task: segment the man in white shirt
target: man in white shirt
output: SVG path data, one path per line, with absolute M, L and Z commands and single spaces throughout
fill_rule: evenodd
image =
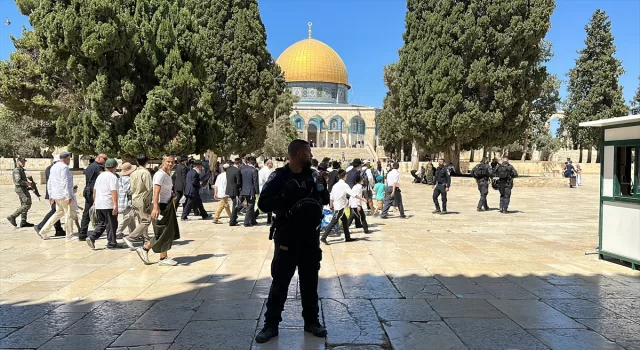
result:
M 222 171 L 216 178 L 214 186 L 214 198 L 220 201 L 217 209 L 213 219 L 213 224 L 222 224 L 219 218 L 223 210 L 225 210 L 229 218 L 232 214 L 229 205 L 229 197 L 226 193 L 227 181 L 226 175 L 226 171 L 230 165 L 229 163 L 225 163 L 222 167 Z
M 73 220 L 72 216 L 73 184 L 73 177 L 68 165 L 70 162 L 70 153 L 63 151 L 60 155 L 60 160 L 55 163 L 51 168 L 48 182 L 47 183 L 47 191 L 49 196 L 49 200 L 52 205 L 55 201 L 56 211 L 37 234 L 44 240 L 49 239 L 47 233 L 51 228 L 60 218 L 65 217 L 65 223 L 64 227 L 66 232 L 66 237 L 69 241 L 73 239 Z
M 349 199 L 350 213 L 349 221 L 348 225 L 350 226 L 353 221 L 357 220 L 360 222 L 365 234 L 369 233 L 368 224 L 366 220 L 366 215 L 362 207 L 362 204 L 368 202 L 358 198 L 364 198 L 363 191 L 364 177 L 360 177 L 360 175 L 356 175 L 356 183 L 351 190 L 352 195 Z
M 259 173 L 259 190 L 262 191 L 263 185 L 268 181 L 269 177 L 273 171 L 273 164 L 272 160 L 265 160 L 264 165 L 260 170 Z M 267 214 L 267 224 L 271 224 L 272 220 L 272 213 L 270 212 L 268 213 Z M 260 213 L 258 212 L 257 211 L 256 216 Z
M 87 244 L 91 249 L 95 249 L 95 241 L 107 230 L 107 249 L 111 249 L 122 248 L 117 244 L 116 237 L 116 231 L 118 224 L 118 177 L 115 175 L 118 164 L 115 159 L 111 158 L 106 160 L 105 165 L 106 170 L 98 175 L 93 190 L 94 205 L 96 213 L 96 224 L 93 232 L 86 239 Z
M 352 190 L 345 181 L 346 175 L 346 171 L 340 169 L 338 172 L 338 177 L 339 181 L 333 185 L 330 196 L 330 209 L 335 213 L 331 221 L 326 227 L 320 241 L 326 245 L 328 245 L 326 238 L 333 229 L 333 228 L 340 220 L 345 234 L 345 242 L 355 241 L 355 239 L 351 238 L 349 230 L 349 220 L 344 214 L 345 209 L 348 205 L 349 201 L 347 195 L 356 199 L 365 200 L 361 196 L 357 196 L 353 194 Z
M 396 205 L 400 212 L 400 218 L 406 218 L 404 211 L 400 187 L 400 175 L 398 170 L 399 166 L 399 163 L 395 162 L 392 167 L 387 176 L 387 187 L 384 205 L 380 218 L 386 219 L 388 215 L 388 211 L 395 201 Z

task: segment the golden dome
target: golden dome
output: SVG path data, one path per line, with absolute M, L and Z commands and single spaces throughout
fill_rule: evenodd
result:
M 299 41 L 288 47 L 278 58 L 276 62 L 281 68 L 284 73 L 286 82 L 318 82 L 339 83 L 349 86 L 346 66 L 340 57 L 331 47 L 320 41 L 309 37 L 309 38 Z

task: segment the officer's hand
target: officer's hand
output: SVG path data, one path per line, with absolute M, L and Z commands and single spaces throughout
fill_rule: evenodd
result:
M 26 181 L 26 186 L 30 188 L 32 185 L 32 183 L 28 181 Z
M 54 204 L 55 201 L 53 201 L 55 200 L 50 198 L 49 201 L 50 205 Z
M 449 188 L 447 186 L 446 191 L 447 192 L 449 192 Z

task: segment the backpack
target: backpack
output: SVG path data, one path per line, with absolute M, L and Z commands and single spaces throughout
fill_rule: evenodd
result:
M 472 175 L 477 179 L 483 179 L 489 177 L 488 171 L 486 166 L 482 164 L 479 164 L 474 167 L 472 171 Z
M 362 180 L 363 178 L 363 183 L 362 185 L 364 189 L 368 188 L 369 182 L 368 178 L 366 174 L 366 170 L 368 170 L 365 168 L 360 171 L 360 176 Z
M 508 166 L 504 165 L 499 165 L 496 171 L 496 175 L 499 179 L 503 180 L 512 178 L 511 177 L 511 174 L 509 169 Z

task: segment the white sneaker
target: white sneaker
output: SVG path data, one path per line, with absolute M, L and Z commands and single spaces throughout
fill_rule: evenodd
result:
M 46 233 L 41 232 L 37 232 L 38 236 L 43 240 L 49 240 L 49 238 Z
M 136 250 L 135 246 L 133 244 L 130 240 L 125 237 L 126 238 L 123 238 L 124 243 L 130 248 L 131 251 Z
M 163 266 L 176 266 L 178 263 L 174 260 L 168 257 L 164 259 L 162 259 L 160 260 L 158 264 L 158 265 Z
M 150 262 L 148 256 L 148 251 L 146 251 L 141 247 L 139 247 L 135 249 L 135 250 L 138 255 L 143 262 L 148 265 Z
M 78 236 L 69 236 L 71 237 L 67 237 L 67 240 L 68 242 L 77 241 L 79 240 Z

